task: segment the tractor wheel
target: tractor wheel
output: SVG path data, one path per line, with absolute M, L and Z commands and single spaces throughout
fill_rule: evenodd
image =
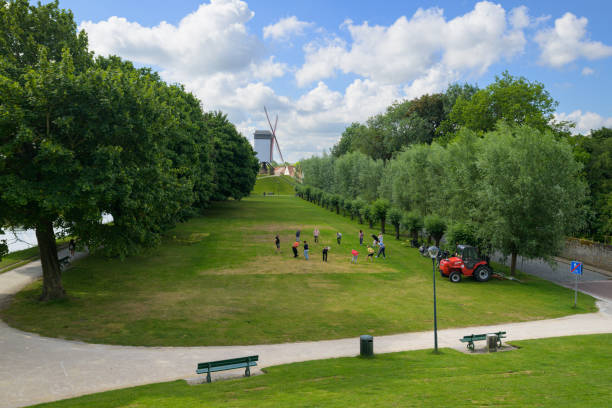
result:
M 454 283 L 459 283 L 461 280 L 461 276 L 460 272 L 454 271 L 449 274 L 449 280 Z
M 474 273 L 474 278 L 479 282 L 484 282 L 488 281 L 491 277 L 492 273 L 491 268 L 485 265 L 481 265 Z

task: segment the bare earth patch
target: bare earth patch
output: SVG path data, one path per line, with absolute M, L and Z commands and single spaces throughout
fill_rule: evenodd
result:
M 299 251 L 301 257 L 295 258 L 288 255 L 258 256 L 252 261 L 238 267 L 206 270 L 200 272 L 201 275 L 238 275 L 261 274 L 309 274 L 354 273 L 367 274 L 397 272 L 396 270 L 384 264 L 384 261 L 368 261 L 364 259 L 359 259 L 357 264 L 350 263 L 350 256 L 344 256 L 330 253 L 328 259 L 328 263 L 322 262 L 318 253 L 310 256 L 310 260 L 306 261 Z

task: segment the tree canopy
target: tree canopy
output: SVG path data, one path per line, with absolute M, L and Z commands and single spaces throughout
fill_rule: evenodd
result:
M 35 228 L 43 267 L 43 300 L 64 297 L 53 227 L 62 227 L 91 250 L 122 257 L 159 244 L 163 233 L 177 222 L 206 208 L 210 199 L 242 198 L 252 190 L 258 167 L 252 148 L 222 113 L 204 113 L 198 100 L 179 85 L 169 85 L 147 67 L 138 69 L 117 57 L 93 57 L 87 48 L 87 36 L 82 32 L 78 34 L 71 12 L 59 9 L 57 2 L 32 7 L 26 1 L 0 2 L 0 134 L 0 226 Z M 102 224 L 103 213 L 112 215 L 113 223 Z

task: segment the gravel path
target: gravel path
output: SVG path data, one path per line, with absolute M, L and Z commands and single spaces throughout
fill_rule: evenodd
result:
M 43 337 L 14 329 L 0 321 L 0 407 L 18 407 L 102 391 L 150 383 L 195 377 L 195 366 L 199 362 L 256 354 L 260 356 L 260 368 L 268 366 L 301 361 L 359 355 L 359 339 L 354 338 L 326 341 L 246 346 L 210 347 L 136 347 L 100 345 Z M 606 333 L 612 332 L 612 303 L 600 301 L 600 312 L 547 320 L 442 330 L 438 332 L 439 346 L 465 350 L 464 345 L 457 340 L 467 334 L 504 330 L 508 332 L 507 341 L 583 334 Z M 376 353 L 380 353 L 433 348 L 433 332 L 418 332 L 386 336 L 374 337 L 374 348 Z M 41 275 L 40 262 L 33 263 L 0 275 L 0 303 Z M 213 373 L 213 380 L 242 375 L 242 369 L 231 372 Z

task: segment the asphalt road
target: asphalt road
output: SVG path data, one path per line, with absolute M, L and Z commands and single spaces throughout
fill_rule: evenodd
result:
M 540 260 L 533 260 L 523 259 L 520 255 L 517 259 L 517 268 L 526 273 L 532 275 L 551 281 L 565 287 L 574 288 L 576 276 L 570 272 L 570 261 L 568 261 L 558 258 L 550 264 Z M 579 276 L 578 281 L 578 290 L 598 298 L 612 301 L 612 273 L 607 274 L 600 270 L 595 270 L 585 266 L 583 269 L 583 275 Z M 497 261 L 509 265 L 510 259 L 504 260 L 497 256 Z

